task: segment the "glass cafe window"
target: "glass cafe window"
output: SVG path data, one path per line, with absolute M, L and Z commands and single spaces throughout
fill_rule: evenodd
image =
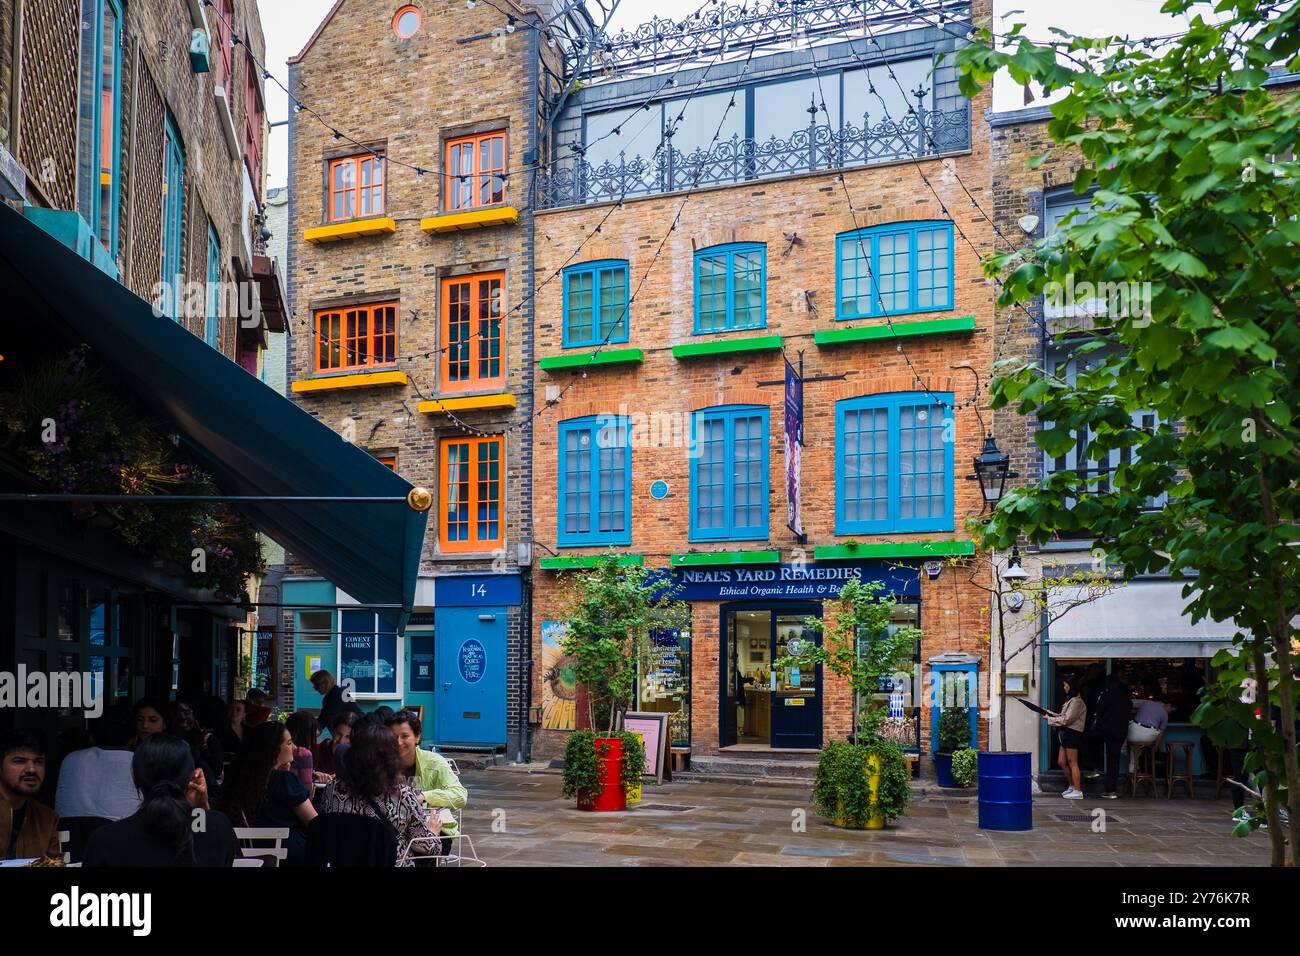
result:
M 830 73 L 819 78 L 813 77 L 761 85 L 754 89 L 754 138 L 759 143 L 767 142 L 771 137 L 786 141 L 794 131 L 808 128 L 810 115 L 807 111 L 812 104 L 817 107 L 816 124 L 838 129 L 840 122 L 840 86 L 838 77 Z M 824 97 L 826 112 L 820 110 Z
M 349 610 L 340 611 L 339 668 L 339 681 L 352 679 L 355 695 L 360 698 L 384 698 L 401 697 L 400 641 L 395 632 L 381 622 L 378 614 L 370 610 Z
M 883 738 L 904 748 L 915 750 L 919 745 L 920 691 L 921 674 L 920 661 L 920 641 L 917 640 L 911 673 L 900 671 L 881 679 L 874 699 L 888 704 L 888 715 L 879 732 Z M 892 636 L 904 627 L 920 628 L 919 605 L 914 603 L 898 603 L 892 610 L 890 623 L 885 630 Z M 867 638 L 863 634 L 859 639 L 859 655 Z
M 678 152 L 688 155 L 698 149 L 708 150 L 714 142 L 728 141 L 733 135 L 746 136 L 746 99 L 744 90 L 735 90 L 736 104 L 728 109 L 733 90 L 671 101 L 665 104 L 664 126 L 676 126 L 672 144 Z M 683 114 L 681 122 L 674 124 L 679 113 Z
M 658 147 L 663 123 L 661 104 L 654 103 L 648 111 L 639 107 L 606 111 L 588 115 L 585 120 L 586 128 L 584 142 L 588 148 L 584 159 L 594 167 L 598 167 L 608 161 L 616 165 L 620 162 L 620 153 L 625 154 L 625 160 L 630 162 L 638 156 L 649 162 Z M 618 133 L 611 132 L 617 127 Z
M 865 113 L 873 129 L 887 118 L 898 123 L 907 116 L 909 107 L 915 108 L 918 102 L 912 92 L 923 86 L 929 93 L 923 102 L 928 110 L 933 108 L 933 79 L 930 75 L 933 63 L 929 58 L 890 63 L 894 76 L 884 65 L 845 71 L 842 76 L 843 92 L 844 123 L 861 129 Z
M 690 630 L 652 632 L 649 660 L 638 681 L 638 709 L 651 712 L 668 713 L 670 742 L 672 746 L 690 746 Z

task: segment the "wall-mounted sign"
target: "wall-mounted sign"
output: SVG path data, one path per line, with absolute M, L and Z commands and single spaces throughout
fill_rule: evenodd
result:
M 662 500 L 668 496 L 670 489 L 668 483 L 661 479 L 653 482 L 650 487 L 650 493 L 651 497 L 657 500 Z
M 516 573 L 438 576 L 434 578 L 434 606 L 496 606 L 520 604 L 522 592 L 520 575 Z
M 679 598 L 688 601 L 775 599 L 827 600 L 835 598 L 848 581 L 879 581 L 885 584 L 885 592 L 900 597 L 919 596 L 919 573 L 915 566 L 902 566 L 883 561 L 853 562 L 786 564 L 763 567 L 693 567 L 651 571 L 652 575 L 670 573 L 674 584 L 680 586 Z
M 463 679 L 470 684 L 476 683 L 483 678 L 486 664 L 486 653 L 482 644 L 477 639 L 469 639 L 462 644 L 458 656 L 458 668 Z
M 924 570 L 929 579 L 933 579 L 938 578 L 942 572 L 943 564 L 941 561 L 933 560 L 924 562 Z
M 799 540 L 804 541 L 801 512 L 801 451 L 803 443 L 803 380 L 787 359 L 785 365 L 784 418 L 784 432 L 786 471 L 787 526 Z
M 434 679 L 434 639 L 432 634 L 408 634 L 407 638 L 410 658 L 410 669 L 408 691 L 412 693 L 433 693 L 436 689 Z

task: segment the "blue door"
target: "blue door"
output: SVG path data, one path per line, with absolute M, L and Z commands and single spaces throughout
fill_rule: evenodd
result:
M 436 742 L 443 746 L 503 746 L 506 742 L 506 609 L 502 607 L 448 607 L 435 609 Z

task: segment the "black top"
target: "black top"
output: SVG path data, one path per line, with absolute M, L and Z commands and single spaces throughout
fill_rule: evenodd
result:
M 342 711 L 351 712 L 359 716 L 363 713 L 360 707 L 353 702 L 343 700 L 343 686 L 336 684 L 324 695 L 318 720 L 322 730 L 329 731 L 330 727 L 330 722 L 335 714 Z
M 1103 690 L 1098 700 L 1092 727 L 1103 737 L 1117 740 L 1125 738 L 1132 713 L 1131 691 L 1122 682 L 1109 684 Z
M 194 861 L 176 862 L 174 852 L 148 833 L 140 812 L 101 827 L 92 834 L 87 843 L 83 863 L 84 867 L 158 867 L 179 866 L 230 867 L 238 852 L 234 830 L 229 820 L 223 813 L 214 810 L 206 812 L 205 831 L 193 833 Z

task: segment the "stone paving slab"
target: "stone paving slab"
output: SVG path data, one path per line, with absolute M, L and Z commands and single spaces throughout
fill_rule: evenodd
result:
M 1033 831 L 1006 833 L 978 830 L 975 800 L 917 796 L 905 816 L 883 831 L 851 831 L 832 827 L 811 808 L 807 785 L 751 786 L 743 782 L 685 780 L 645 787 L 642 804 L 683 809 L 644 809 L 612 814 L 584 813 L 562 797 L 559 774 L 500 767 L 463 772 L 462 779 L 471 794 L 463 822 L 482 860 L 500 866 L 1092 866 L 1265 866 L 1269 855 L 1268 839 L 1260 834 L 1244 839 L 1231 836 L 1231 800 L 1126 798 L 1115 801 L 1066 801 L 1054 795 L 1035 798 Z M 1095 803 L 1107 814 L 1105 832 L 1093 832 Z M 492 832 L 502 812 L 505 832 Z

